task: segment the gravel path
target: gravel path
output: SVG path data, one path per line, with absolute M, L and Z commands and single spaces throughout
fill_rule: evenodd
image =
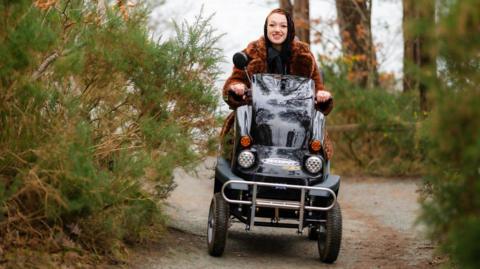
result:
M 261 227 L 254 227 L 253 231 L 245 232 L 243 224 L 234 224 L 229 230 L 229 235 L 225 252 L 221 258 L 214 258 L 207 255 L 206 240 L 206 227 L 209 204 L 212 196 L 214 159 L 208 159 L 197 168 L 197 173 L 188 173 L 179 169 L 175 171 L 175 180 L 178 185 L 167 201 L 166 210 L 169 217 L 169 231 L 162 242 L 153 246 L 146 246 L 136 251 L 132 268 L 278 268 L 438 268 L 438 262 L 433 256 L 433 245 L 423 238 L 419 227 L 414 225 L 418 209 L 417 198 L 418 180 L 408 179 L 350 178 L 343 178 L 339 196 L 339 200 L 343 215 L 343 234 L 341 251 L 337 263 L 330 265 L 319 262 L 316 242 L 308 240 L 306 235 L 297 235 L 295 229 L 276 229 Z

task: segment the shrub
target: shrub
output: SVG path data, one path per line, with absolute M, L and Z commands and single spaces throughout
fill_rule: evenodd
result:
M 77 249 L 85 249 L 121 258 L 124 241 L 135 242 L 149 237 L 162 228 L 163 220 L 160 202 L 172 188 L 172 171 L 174 167 L 192 165 L 207 148 L 215 120 L 213 114 L 218 98 L 213 90 L 213 83 L 217 75 L 220 52 L 215 46 L 218 38 L 209 26 L 209 19 L 199 18 L 194 24 L 177 26 L 177 36 L 159 43 L 152 41 L 146 26 L 148 11 L 143 5 L 130 8 L 121 5 L 104 7 L 95 1 L 37 1 L 32 5 L 31 1 L 1 1 L 0 6 L 0 53 L 2 60 L 0 67 L 0 233 L 2 247 L 8 249 L 14 246 L 47 247 L 51 250 L 64 248 L 62 237 L 75 242 Z M 203 134 L 203 139 L 198 139 L 197 133 Z
M 347 174 L 358 174 L 387 176 L 410 175 L 419 175 L 422 170 L 422 160 L 421 147 L 416 138 L 416 123 L 419 119 L 417 98 L 411 94 L 402 93 L 388 88 L 363 89 L 350 82 L 348 78 L 348 64 L 342 58 L 331 60 L 321 56 L 321 68 L 325 75 L 327 88 L 332 92 L 335 102 L 335 107 L 328 119 L 327 129 L 334 144 L 335 153 L 332 166 L 338 173 Z

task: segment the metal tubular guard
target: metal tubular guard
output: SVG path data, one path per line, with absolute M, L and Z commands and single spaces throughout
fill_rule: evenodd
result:
M 248 230 L 254 227 L 256 207 L 262 207 L 286 209 L 299 210 L 299 225 L 298 230 L 300 233 L 303 229 L 303 219 L 305 210 L 323 211 L 327 211 L 334 207 L 337 199 L 335 192 L 328 188 L 297 185 L 293 185 L 261 182 L 237 180 L 231 180 L 224 183 L 221 190 L 221 193 L 224 199 L 229 203 L 251 205 L 252 209 L 251 211 L 250 224 L 247 228 Z M 297 202 L 295 201 L 286 201 L 270 199 L 256 199 L 258 186 L 287 188 L 292 189 L 301 189 L 301 200 Z M 304 206 L 306 190 L 317 190 L 329 192 L 333 198 L 332 204 L 327 207 Z M 252 201 L 236 200 L 227 198 L 224 191 L 226 187 L 231 184 L 238 184 L 253 185 Z

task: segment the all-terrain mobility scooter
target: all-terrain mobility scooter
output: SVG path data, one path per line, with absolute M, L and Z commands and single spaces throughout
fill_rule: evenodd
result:
M 325 115 L 315 108 L 314 83 L 311 79 L 296 76 L 271 74 L 256 74 L 250 79 L 251 85 L 249 92 L 252 101 L 247 105 L 238 107 L 235 112 L 234 137 L 234 146 L 230 161 L 223 157 L 218 157 L 215 174 L 214 194 L 209 210 L 207 234 L 208 251 L 211 256 L 221 256 L 224 251 L 230 221 L 235 219 L 246 225 L 246 231 L 256 226 L 263 226 L 287 228 L 295 228 L 299 234 L 307 227 L 309 238 L 317 240 L 320 260 L 327 263 L 332 263 L 337 259 L 340 248 L 342 232 L 342 223 L 341 212 L 337 199 L 340 183 L 340 176 L 330 174 L 330 163 L 325 157 L 323 147 L 325 132 Z M 234 63 L 237 68 L 244 69 L 248 63 L 247 55 L 238 52 L 234 57 Z

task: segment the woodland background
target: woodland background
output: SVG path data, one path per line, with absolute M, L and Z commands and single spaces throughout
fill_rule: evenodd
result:
M 170 38 L 153 39 L 148 24 L 152 3 L 140 1 L 62 0 L 0 0 L 0 262 L 7 267 L 22 267 L 42 263 L 52 265 L 78 262 L 87 265 L 128 261 L 128 247 L 160 236 L 164 228 L 161 203 L 172 188 L 172 172 L 175 167 L 191 167 L 206 154 L 214 155 L 217 147 L 217 129 L 224 119 L 217 111 L 220 90 L 214 84 L 219 78 L 219 64 L 225 58 L 217 44 L 221 34 L 212 29 L 208 17 L 200 17 L 191 24 L 177 22 L 175 35 Z M 329 118 L 329 129 L 335 145 L 334 169 L 340 174 L 395 176 L 422 176 L 424 187 L 420 222 L 426 224 L 431 238 L 439 243 L 439 249 L 451 258 L 450 267 L 479 268 L 480 212 L 480 92 L 480 2 L 475 0 L 403 0 L 404 73 L 401 91 L 396 87 L 391 75 L 379 72 L 375 45 L 372 41 L 371 14 L 372 0 L 335 0 L 342 55 L 316 55 L 328 86 L 335 97 L 336 108 Z M 299 38 L 308 43 L 322 42 L 322 33 L 309 27 L 317 21 L 309 16 L 309 0 L 278 1 L 278 5 L 291 10 L 297 25 Z

